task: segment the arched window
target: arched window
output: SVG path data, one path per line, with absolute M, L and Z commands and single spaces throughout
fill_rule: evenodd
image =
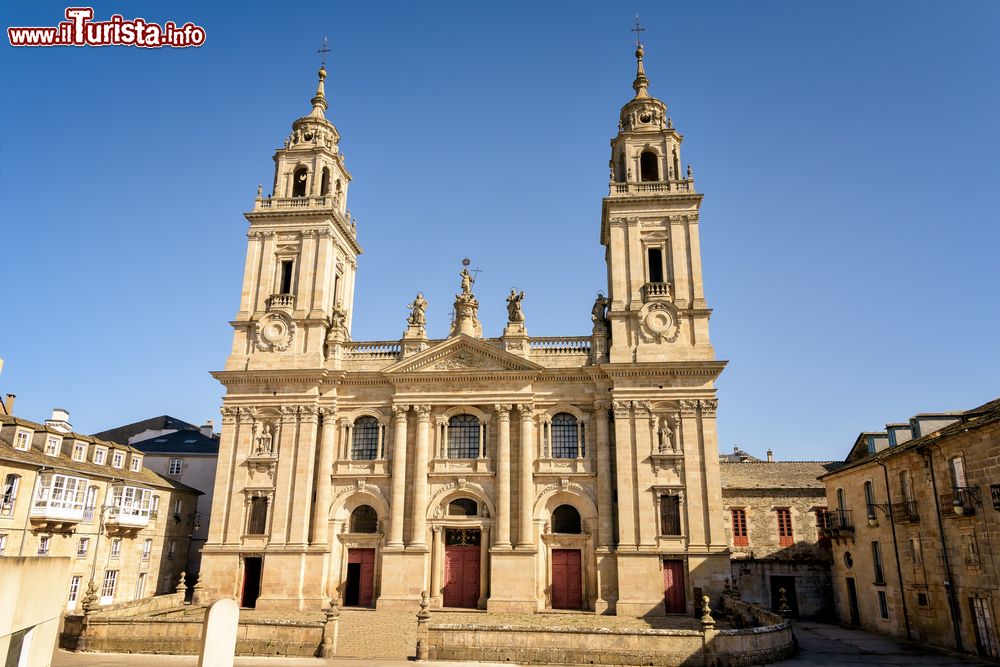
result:
M 351 456 L 352 460 L 374 460 L 377 456 L 379 432 L 379 424 L 376 418 L 371 416 L 363 416 L 355 420 L 352 431 L 352 437 Z
M 360 505 L 350 514 L 350 533 L 376 533 L 378 530 L 378 517 L 377 513 L 371 506 L 365 505 Z
M 292 197 L 306 197 L 308 178 L 308 170 L 304 167 L 296 169 L 293 175 L 293 182 Z
M 581 518 L 579 513 L 573 506 L 564 504 L 556 507 L 552 514 L 551 529 L 553 533 L 572 534 L 581 534 Z
M 448 516 L 478 516 L 479 512 L 478 502 L 473 499 L 467 498 L 459 498 L 450 502 L 448 506 Z
M 330 188 L 330 172 L 328 167 L 324 167 L 321 173 L 321 190 L 320 195 L 325 196 L 329 194 Z
M 653 151 L 643 151 L 640 156 L 640 181 L 656 181 L 660 180 L 658 166 L 658 157 Z
M 551 458 L 577 458 L 578 452 L 578 421 L 573 415 L 566 413 L 558 413 L 551 419 Z
M 452 416 L 448 421 L 448 457 L 456 459 L 473 459 L 478 457 L 480 440 L 480 422 L 475 416 L 466 414 Z
M 3 495 L 0 498 L 0 516 L 12 516 L 14 511 L 14 506 L 20 483 L 20 476 L 13 474 L 7 474 L 2 491 Z

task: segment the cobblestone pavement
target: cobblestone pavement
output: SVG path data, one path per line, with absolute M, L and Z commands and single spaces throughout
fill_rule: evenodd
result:
M 194 656 L 140 655 L 88 653 L 80 654 L 58 650 L 53 655 L 52 667 L 196 667 L 198 658 Z M 309 658 L 237 657 L 234 662 L 236 667 L 413 667 L 414 662 L 403 659 L 356 659 L 348 658 L 329 660 Z M 451 662 L 433 662 L 434 667 L 468 667 L 474 665 L 485 667 L 500 667 L 499 663 Z M 503 667 L 518 667 L 509 663 L 504 663 Z
M 898 640 L 869 632 L 820 623 L 796 622 L 793 627 L 800 651 L 796 658 L 780 663 L 782 667 L 798 667 L 808 665 L 836 665 L 840 667 L 866 667 L 873 665 L 890 666 L 894 665 L 948 667 L 963 665 L 987 665 L 996 663 L 988 663 L 971 656 L 936 651 L 920 644 Z

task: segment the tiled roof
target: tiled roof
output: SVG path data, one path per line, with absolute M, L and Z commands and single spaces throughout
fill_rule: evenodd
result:
M 171 429 L 184 430 L 199 430 L 199 427 L 168 415 L 162 415 L 96 433 L 93 437 L 125 444 L 132 437 L 148 430 L 167 430 Z
M 134 443 L 134 447 L 148 454 L 158 454 L 162 453 L 219 455 L 219 441 L 204 435 L 199 431 L 182 430 Z
M 752 461 L 754 462 L 762 460 L 736 447 L 733 453 L 721 454 L 719 455 L 720 462 L 730 462 L 734 463 L 744 461 Z
M 58 471 L 74 472 L 90 478 L 110 478 L 121 479 L 128 483 L 159 488 L 170 488 L 187 491 L 201 495 L 201 491 L 158 474 L 144 467 L 138 472 L 131 471 L 127 465 L 122 468 L 116 468 L 108 464 L 95 464 L 90 461 L 74 461 L 69 455 L 49 456 L 33 446 L 26 451 L 16 450 L 4 432 L 0 429 L 0 459 L 51 468 Z M 10 416 L 0 416 L 0 425 L 16 424 L 37 432 L 46 432 L 79 441 L 106 446 L 110 449 L 117 449 L 122 451 L 143 453 L 136 448 L 102 440 L 78 433 L 64 433 L 41 424 Z
M 720 471 L 723 490 L 740 489 L 812 489 L 823 490 L 825 485 L 816 478 L 841 466 L 842 462 L 820 461 L 778 461 L 774 462 L 752 461 L 753 462 L 734 463 L 726 462 L 720 463 Z
M 899 445 L 885 449 L 877 453 L 843 465 L 841 469 L 851 468 L 898 455 L 920 447 L 928 446 L 956 434 L 986 426 L 1000 421 L 1000 398 L 998 398 L 972 409 L 956 414 L 959 418 L 956 422 L 950 424 L 936 431 L 908 441 Z M 932 413 L 936 415 L 945 413 Z

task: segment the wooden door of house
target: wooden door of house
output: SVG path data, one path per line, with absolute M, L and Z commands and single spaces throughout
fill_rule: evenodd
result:
M 345 597 L 344 602 L 345 606 L 371 607 L 373 600 L 375 549 L 368 548 L 364 549 L 348 549 L 348 561 L 347 578 L 345 584 Z
M 849 606 L 850 622 L 851 625 L 860 625 L 860 617 L 858 599 L 855 581 L 854 578 L 846 578 L 847 589 Z
M 684 582 L 684 561 L 678 560 L 663 560 L 664 589 L 664 601 L 666 613 L 686 613 Z
M 574 549 L 552 549 L 552 575 L 551 608 L 556 609 L 579 609 L 583 608 L 582 587 L 581 556 L 580 550 Z
M 443 606 L 450 607 L 477 608 L 480 594 L 480 557 L 479 530 L 468 529 L 464 530 L 447 529 L 446 534 L 445 557 L 445 584 L 443 592 Z

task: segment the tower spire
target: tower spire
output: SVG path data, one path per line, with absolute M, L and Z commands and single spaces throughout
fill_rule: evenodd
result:
M 327 73 L 325 69 L 325 55 L 331 51 L 328 47 L 328 42 L 327 37 L 324 37 L 323 44 L 321 48 L 316 51 L 321 54 L 321 66 L 318 72 L 318 82 L 316 94 L 311 100 L 313 107 L 309 117 L 325 119 L 324 112 L 329 108 L 325 98 L 325 92 L 324 83 Z
M 644 50 L 641 41 L 641 32 L 646 30 L 641 27 L 638 14 L 635 18 L 635 27 L 629 30 L 637 34 L 636 40 L 637 46 L 635 54 L 637 61 L 637 72 L 636 77 L 633 83 L 633 88 L 636 92 L 635 99 L 640 99 L 649 98 L 648 90 L 649 81 L 645 74 L 643 62 Z

